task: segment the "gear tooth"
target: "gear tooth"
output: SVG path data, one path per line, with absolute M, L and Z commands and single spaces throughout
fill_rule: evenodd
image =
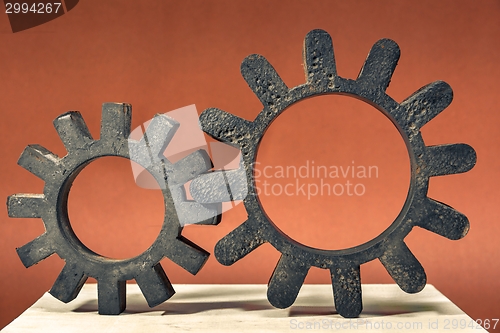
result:
M 160 157 L 152 155 L 152 153 L 144 136 L 140 139 L 142 140 L 137 141 L 133 139 L 128 139 L 128 151 L 130 159 L 145 168 L 149 168 L 159 161 Z
M 272 305 L 278 308 L 286 308 L 292 305 L 296 299 L 302 285 L 309 270 L 310 266 L 306 265 L 299 259 L 286 255 L 282 254 L 276 267 L 268 284 L 267 298 Z
M 400 50 L 397 43 L 389 39 L 382 39 L 373 45 L 363 66 L 358 77 L 357 81 L 362 83 L 368 85 L 380 88 L 385 91 L 389 85 L 400 56 Z
M 396 246 L 386 249 L 385 253 L 379 258 L 382 263 L 390 275 L 402 290 L 408 293 L 416 293 L 420 291 L 425 287 L 426 281 L 426 275 L 422 266 L 402 240 Z
M 240 165 L 240 169 L 225 171 L 225 175 L 227 183 L 229 187 L 232 201 L 243 200 L 247 197 L 248 193 L 248 183 L 246 173 L 244 169 Z
M 161 160 L 164 160 L 163 152 L 172 139 L 180 124 L 173 119 L 165 115 L 157 114 L 150 122 L 143 137 L 138 141 L 132 139 L 128 139 L 129 156 L 134 161 L 147 168 Z
M 467 217 L 449 206 L 437 201 L 427 198 L 428 199 L 424 202 L 425 216 L 417 222 L 418 226 L 452 240 L 457 240 L 463 238 L 468 233 L 470 226 Z
M 43 212 L 46 208 L 46 203 L 44 194 L 16 194 L 8 197 L 7 203 L 8 213 L 9 217 L 24 218 L 41 218 Z
M 167 146 L 171 141 L 180 125 L 177 121 L 172 118 L 162 114 L 157 114 L 151 121 L 149 125 L 146 130 L 144 137 L 147 141 L 147 145 L 150 151 L 153 158 L 163 158 L 163 153 Z
M 175 263 L 194 275 L 200 270 L 208 259 L 209 253 L 187 239 L 182 236 L 178 236 L 176 240 L 172 242 L 167 245 L 167 250 L 165 256 L 171 260 Z
M 54 175 L 60 171 L 60 161 L 59 157 L 54 154 L 43 147 L 39 145 L 30 145 L 25 148 L 18 161 L 18 164 L 33 174 L 45 181 L 49 180 L 50 177 Z
M 175 294 L 175 291 L 172 286 L 169 280 L 160 264 L 157 264 L 150 269 L 142 271 L 135 279 L 143 294 L 149 306 L 152 307 L 156 306 L 162 303 L 167 300 Z
M 360 265 L 353 265 L 355 266 L 335 267 L 330 270 L 334 295 L 335 307 L 338 313 L 342 315 L 345 318 L 355 318 L 362 312 L 362 295 L 360 275 Z
M 190 194 L 196 202 L 204 204 L 208 203 L 227 202 L 231 201 L 231 197 L 228 189 L 225 176 L 229 171 L 220 170 L 218 171 L 210 172 L 199 176 L 192 180 L 190 184 Z
M 190 193 L 194 200 L 202 204 L 211 203 L 226 202 L 240 200 L 244 200 L 248 193 L 247 180 L 245 170 L 240 168 L 233 170 L 220 170 L 203 174 L 195 178 L 190 184 Z
M 195 222 L 194 223 L 198 225 L 217 225 L 221 222 L 222 214 L 222 203 L 214 203 L 210 204 L 204 204 L 200 206 L 206 207 L 207 211 L 203 216 L 206 216 L 206 219 L 201 221 Z M 187 207 L 189 207 L 194 203 L 190 202 L 189 201 Z M 196 203 L 194 204 L 196 204 L 195 209 L 200 204 Z
M 466 144 L 449 144 L 445 145 L 431 146 L 427 147 L 425 155 L 426 159 L 426 166 L 428 170 L 429 177 L 461 173 L 466 172 L 472 169 L 476 162 L 476 152 L 472 147 Z
M 25 267 L 27 268 L 45 259 L 55 253 L 55 249 L 50 245 L 51 243 L 47 234 L 45 233 L 32 241 L 19 248 L 16 249 L 17 253 Z
M 285 84 L 270 63 L 263 56 L 254 54 L 249 56 L 244 59 L 241 65 L 241 73 L 249 86 L 259 99 L 263 105 L 265 109 L 276 111 L 280 109 L 280 105 L 285 100 L 284 96 L 288 94 L 289 90 Z
M 78 268 L 75 264 L 66 263 L 66 264 L 53 285 L 49 293 L 56 298 L 65 303 L 67 303 L 75 299 L 78 295 L 80 291 L 87 279 L 87 277 L 82 270 Z
M 239 147 L 241 143 L 240 142 L 243 138 L 249 136 L 250 130 L 253 126 L 253 123 L 222 110 L 215 108 L 210 108 L 203 111 L 200 116 L 199 120 L 202 130 L 217 140 L 227 143 L 233 146 Z
M 303 50 L 304 69 L 307 82 L 316 85 L 322 86 L 324 90 L 326 87 L 333 88 L 335 85 L 335 80 L 338 76 L 336 66 L 332 40 L 330 35 L 325 31 L 317 29 L 309 32 L 306 36 L 304 41 Z
M 401 107 L 405 110 L 405 115 L 406 119 L 403 120 L 404 124 L 400 124 L 406 126 L 413 130 L 418 130 L 440 113 L 450 104 L 453 98 L 453 92 L 451 87 L 446 83 L 442 81 L 436 81 L 423 87 L 401 103 Z
M 208 154 L 205 150 L 201 149 L 194 152 L 180 160 L 173 165 L 174 171 L 172 175 L 168 179 L 169 184 L 177 185 L 178 184 L 183 184 L 201 174 L 207 171 L 213 167 L 211 160 Z
M 126 306 L 126 281 L 117 281 L 114 277 L 100 277 L 97 282 L 98 296 L 98 313 L 102 315 L 117 315 L 124 311 Z
M 87 147 L 93 140 L 92 136 L 81 114 L 77 111 L 70 111 L 56 118 L 53 123 L 55 128 L 65 147 L 68 152 L 73 151 Z
M 218 242 L 215 247 L 214 252 L 216 259 L 222 264 L 227 266 L 231 265 L 251 252 L 264 243 L 265 241 L 260 235 L 265 233 L 259 230 L 260 226 L 257 221 L 258 220 L 249 219 L 235 229 L 230 233 L 220 240 Z
M 205 225 L 217 225 L 220 221 L 220 216 L 222 213 L 222 203 L 205 204 L 201 204 L 196 202 L 188 201 L 180 201 L 174 200 L 176 210 L 180 225 L 183 227 L 186 225 L 196 224 Z
M 100 140 L 113 141 L 117 140 L 128 139 L 131 129 L 131 117 L 132 109 L 130 104 L 122 103 L 104 103 L 102 107 L 102 112 L 101 129 Z
M 150 167 L 154 163 L 146 142 L 143 137 L 140 141 L 137 141 L 132 139 L 128 139 L 128 146 L 130 159 L 145 168 Z
M 181 227 L 191 224 L 209 224 L 211 225 L 218 224 L 222 208 L 220 203 L 215 204 L 203 205 L 199 203 L 191 201 L 186 201 L 186 195 L 184 187 L 185 183 L 211 168 L 212 164 L 207 152 L 203 150 L 199 150 L 182 159 L 173 165 L 173 171 L 169 173 L 167 180 L 168 184 L 175 206 L 176 213 Z

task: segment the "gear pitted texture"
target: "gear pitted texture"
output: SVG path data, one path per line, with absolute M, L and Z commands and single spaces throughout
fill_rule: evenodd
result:
M 248 215 L 247 220 L 217 243 L 215 253 L 217 260 L 224 265 L 231 265 L 267 241 L 282 254 L 268 285 L 268 299 L 275 307 L 286 308 L 293 304 L 311 266 L 330 270 L 335 306 L 338 313 L 345 317 L 357 317 L 362 310 L 360 265 L 378 258 L 394 280 L 404 292 L 413 293 L 421 291 L 426 283 L 426 275 L 422 266 L 403 241 L 413 227 L 418 226 L 453 240 L 463 238 L 469 230 L 468 218 L 456 210 L 427 196 L 429 177 L 467 172 L 475 165 L 476 155 L 473 148 L 465 144 L 426 146 L 419 130 L 448 106 L 452 100 L 452 91 L 449 85 L 441 81 L 436 81 L 425 86 L 399 104 L 385 93 L 400 55 L 399 47 L 393 40 L 382 39 L 373 46 L 356 80 L 342 78 L 337 73 L 331 37 L 323 30 L 313 30 L 305 37 L 303 54 L 306 83 L 289 89 L 265 58 L 259 55 L 250 55 L 241 64 L 241 74 L 263 105 L 263 109 L 252 122 L 215 108 L 209 108 L 200 115 L 200 123 L 203 130 L 212 137 L 240 149 L 242 153 L 242 163 L 240 169 L 226 174 L 226 185 L 217 184 L 220 176 L 215 173 L 200 176 L 191 183 L 191 195 L 199 202 L 215 202 L 214 198 L 221 198 L 220 189 L 224 187 L 237 188 L 243 184 L 241 177 L 246 179 L 245 191 L 231 193 L 233 200 L 242 200 Z M 393 223 L 380 235 L 361 245 L 341 250 L 326 250 L 307 247 L 290 238 L 278 229 L 266 214 L 258 199 L 253 170 L 259 144 L 267 128 L 287 107 L 303 99 L 324 94 L 341 94 L 360 99 L 370 104 L 387 116 L 398 129 L 407 146 L 411 167 L 410 189 L 402 210 Z
M 18 255 L 27 268 L 56 253 L 66 264 L 49 292 L 63 302 L 69 302 L 76 297 L 88 277 L 96 278 L 98 286 L 98 313 L 103 314 L 119 314 L 126 308 L 126 281 L 135 279 L 150 306 L 158 305 L 171 297 L 175 292 L 159 262 L 164 258 L 168 258 L 191 273 L 196 275 L 209 257 L 207 252 L 181 236 L 182 227 L 179 221 L 200 222 L 206 224 L 218 224 L 217 206 L 203 205 L 193 202 L 174 202 L 176 198 L 185 198 L 184 183 L 213 167 L 206 151 L 198 150 L 173 165 L 162 154 L 180 124 L 165 115 L 156 115 L 150 123 L 143 137 L 138 141 L 129 139 L 131 120 L 131 106 L 123 103 L 104 103 L 102 110 L 101 132 L 98 140 L 93 139 L 80 113 L 75 111 L 64 114 L 55 119 L 54 125 L 69 154 L 61 158 L 39 145 L 31 145 L 26 148 L 19 159 L 18 164 L 45 181 L 43 194 L 16 194 L 9 197 L 7 203 L 9 216 L 23 218 L 42 218 L 46 232 L 31 242 L 17 249 Z M 139 164 L 151 173 L 160 186 L 164 198 L 165 214 L 161 231 L 152 245 L 143 253 L 133 258 L 119 260 L 104 257 L 87 248 L 72 231 L 68 215 L 67 202 L 71 185 L 82 169 L 94 160 L 106 156 L 117 156 L 129 159 Z

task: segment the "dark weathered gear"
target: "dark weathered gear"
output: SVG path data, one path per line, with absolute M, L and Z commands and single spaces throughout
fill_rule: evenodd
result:
M 218 224 L 218 206 L 204 205 L 194 202 L 175 202 L 177 197 L 185 199 L 184 184 L 213 166 L 205 151 L 199 150 L 172 165 L 162 154 L 180 124 L 165 115 L 155 115 L 141 141 L 129 140 L 131 119 L 131 105 L 117 103 L 103 104 L 100 140 L 94 140 L 79 112 L 68 112 L 55 119 L 54 125 L 68 152 L 66 156 L 60 158 L 39 145 L 31 145 L 26 148 L 17 163 L 45 181 L 44 194 L 17 194 L 9 197 L 7 203 L 9 216 L 24 218 L 42 218 L 46 232 L 31 242 L 17 249 L 19 256 L 26 267 L 33 265 L 55 253 L 67 262 L 50 291 L 53 296 L 64 302 L 69 302 L 75 298 L 88 277 L 96 278 L 98 285 L 98 310 L 100 314 L 119 314 L 126 308 L 126 280 L 136 279 L 150 307 L 161 304 L 175 293 L 159 261 L 166 257 L 193 274 L 197 274 L 208 258 L 208 253 L 181 236 L 182 227 L 179 222 L 213 224 Z M 67 204 L 68 194 L 74 180 L 83 168 L 94 160 L 105 156 L 119 156 L 133 160 L 150 172 L 160 185 L 165 202 L 165 216 L 161 231 L 152 245 L 142 254 L 133 258 L 120 260 L 103 257 L 89 249 L 81 242 L 72 230 L 68 216 Z
M 422 290 L 426 283 L 426 275 L 421 265 L 403 241 L 413 227 L 418 226 L 451 239 L 459 239 L 465 236 L 469 229 L 469 219 L 449 206 L 426 197 L 430 177 L 465 172 L 475 166 L 476 156 L 474 149 L 465 144 L 426 146 L 422 139 L 420 129 L 448 106 L 452 99 L 452 90 L 446 82 L 437 81 L 422 88 L 400 104 L 387 95 L 386 91 L 400 55 L 399 47 L 394 41 L 386 39 L 379 40 L 372 48 L 357 79 L 344 79 L 337 74 L 331 37 L 324 31 L 315 30 L 306 35 L 304 46 L 304 65 L 306 80 L 305 84 L 289 89 L 266 59 L 259 55 L 249 55 L 241 64 L 241 74 L 265 107 L 252 122 L 215 108 L 206 109 L 200 116 L 201 129 L 216 139 L 239 148 L 242 153 L 242 169 L 225 174 L 226 184 L 220 182 L 221 173 L 202 175 L 191 183 L 191 195 L 199 202 L 215 202 L 224 197 L 223 192 L 230 187 L 232 200 L 242 199 L 248 214 L 248 220 L 218 242 L 215 248 L 215 255 L 218 261 L 225 265 L 231 265 L 267 241 L 283 254 L 268 284 L 268 299 L 275 307 L 286 308 L 293 304 L 311 266 L 330 270 L 336 309 L 343 317 L 357 317 L 362 310 L 360 265 L 378 258 L 401 289 L 411 294 Z M 342 94 L 360 99 L 372 105 L 388 117 L 398 129 L 407 146 L 411 165 L 411 183 L 407 198 L 400 214 L 386 230 L 374 239 L 355 247 L 341 250 L 323 250 L 305 246 L 290 238 L 277 228 L 266 214 L 257 197 L 253 169 L 259 144 L 267 128 L 287 107 L 306 98 L 324 94 Z

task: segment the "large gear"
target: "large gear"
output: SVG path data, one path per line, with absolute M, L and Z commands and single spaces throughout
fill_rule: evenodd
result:
M 225 188 L 230 188 L 232 200 L 242 199 L 248 214 L 247 220 L 217 243 L 215 253 L 217 260 L 224 265 L 231 265 L 267 241 L 282 254 L 269 282 L 267 296 L 273 306 L 285 309 L 293 304 L 311 266 L 328 269 L 331 276 L 336 312 L 345 317 L 357 317 L 362 310 L 360 265 L 378 258 L 399 287 L 407 293 L 419 292 L 426 285 L 426 275 L 422 266 L 403 241 L 413 227 L 418 226 L 453 240 L 463 238 L 469 230 L 468 218 L 454 209 L 427 196 L 429 177 L 467 172 L 475 165 L 476 155 L 473 148 L 465 144 L 425 146 L 420 129 L 449 105 L 452 99 L 452 89 L 445 82 L 437 81 L 423 87 L 400 104 L 387 95 L 386 91 L 400 55 L 399 47 L 394 41 L 386 39 L 379 40 L 372 48 L 357 79 L 353 80 L 342 78 L 337 73 L 331 37 L 323 30 L 313 30 L 306 35 L 304 45 L 304 63 L 306 84 L 289 89 L 265 58 L 259 55 L 250 55 L 242 63 L 241 72 L 247 83 L 263 104 L 263 109 L 253 121 L 243 119 L 216 108 L 207 109 L 199 116 L 202 129 L 213 138 L 239 148 L 242 153 L 242 167 L 238 170 L 225 173 L 226 184 L 220 184 L 221 172 L 200 176 L 191 183 L 191 194 L 198 202 L 212 202 L 222 199 Z M 306 98 L 323 94 L 341 94 L 360 99 L 372 105 L 388 117 L 398 129 L 406 144 L 411 164 L 411 182 L 407 198 L 399 215 L 387 229 L 374 239 L 355 247 L 339 250 L 325 250 L 308 247 L 290 238 L 279 229 L 266 214 L 258 198 L 255 185 L 253 168 L 255 164 L 258 147 L 267 128 L 289 106 Z
M 204 150 L 199 150 L 173 164 L 163 157 L 163 152 L 180 124 L 165 115 L 158 115 L 153 118 L 141 140 L 137 141 L 129 139 L 131 120 L 131 105 L 118 103 L 104 103 L 102 111 L 100 140 L 94 140 L 79 112 L 69 112 L 56 118 L 54 122 L 55 127 L 68 152 L 66 156 L 60 158 L 39 145 L 31 145 L 26 148 L 17 163 L 46 182 L 42 194 L 18 194 L 10 196 L 7 203 L 9 216 L 24 218 L 42 218 L 46 232 L 31 242 L 17 249 L 20 259 L 27 268 L 55 253 L 67 263 L 49 292 L 64 303 L 75 299 L 88 277 L 96 278 L 98 286 L 98 313 L 103 314 L 120 314 L 126 307 L 126 281 L 135 278 L 150 307 L 158 305 L 171 297 L 175 292 L 160 263 L 163 258 L 168 258 L 191 273 L 196 275 L 209 257 L 207 252 L 181 236 L 182 225 L 190 223 L 215 224 L 219 222 L 220 207 L 187 201 L 183 184 L 212 167 L 210 159 Z M 68 195 L 73 182 L 82 169 L 94 160 L 105 156 L 117 156 L 129 159 L 139 164 L 151 173 L 161 187 L 165 205 L 164 221 L 160 233 L 152 245 L 143 253 L 133 258 L 120 260 L 103 257 L 89 249 L 80 241 L 71 228 L 67 207 Z

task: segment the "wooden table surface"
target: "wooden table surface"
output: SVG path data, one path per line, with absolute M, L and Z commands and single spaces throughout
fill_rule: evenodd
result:
M 364 310 L 358 319 L 344 319 L 334 311 L 332 285 L 303 285 L 295 304 L 286 309 L 276 309 L 269 304 L 266 297 L 267 285 L 173 285 L 177 293 L 169 300 L 154 308 L 149 308 L 137 285 L 133 284 L 127 285 L 127 309 L 119 316 L 102 316 L 97 314 L 97 297 L 96 284 L 86 284 L 76 299 L 68 304 L 63 303 L 46 293 L 32 306 L 5 328 L 1 333 L 18 332 L 121 332 L 229 332 L 233 333 L 252 332 L 342 331 L 369 332 L 487 332 L 430 284 L 422 292 L 410 295 L 403 292 L 395 285 L 362 285 Z

